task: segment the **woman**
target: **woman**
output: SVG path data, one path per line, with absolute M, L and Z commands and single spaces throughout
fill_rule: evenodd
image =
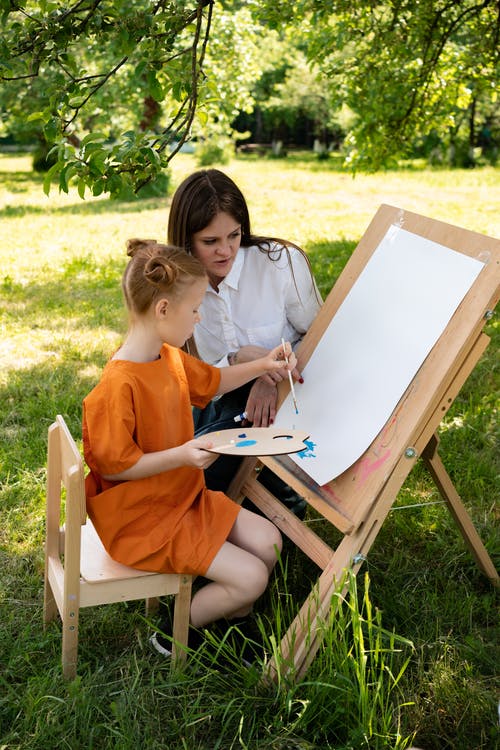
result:
M 186 178 L 177 189 L 173 197 L 168 221 L 168 242 L 185 249 L 201 261 L 206 270 L 209 281 L 200 310 L 202 320 L 195 330 L 191 346 L 201 359 L 216 366 L 232 365 L 253 360 L 262 356 L 285 339 L 295 348 L 308 329 L 319 309 L 321 302 L 306 253 L 294 244 L 278 238 L 256 235 L 251 232 L 249 213 L 244 196 L 233 180 L 219 170 L 209 169 L 195 172 Z M 235 417 L 245 414 L 246 422 L 255 426 L 269 426 L 275 418 L 277 402 L 277 383 L 288 375 L 282 369 L 258 378 L 252 383 L 212 402 L 206 409 L 195 414 L 196 435 L 235 426 Z M 225 457 L 218 460 L 207 472 L 207 485 L 213 489 L 226 490 L 239 460 Z M 300 374 L 295 370 L 294 379 L 300 379 Z M 294 502 L 298 498 L 289 490 Z

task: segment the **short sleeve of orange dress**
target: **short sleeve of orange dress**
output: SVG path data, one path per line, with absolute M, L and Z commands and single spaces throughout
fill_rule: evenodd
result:
M 159 451 L 180 445 L 194 437 L 191 404 L 204 407 L 215 394 L 220 382 L 220 370 L 165 344 L 158 360 L 146 364 L 114 359 L 106 365 L 100 382 L 83 401 L 83 439 L 85 460 L 91 471 L 86 478 L 87 510 L 104 545 L 112 557 L 122 563 L 145 570 L 205 575 L 210 564 L 229 534 L 241 507 L 223 494 L 205 489 L 203 470 L 185 466 L 139 480 L 109 482 L 102 476 L 116 474 L 134 465 L 144 453 Z

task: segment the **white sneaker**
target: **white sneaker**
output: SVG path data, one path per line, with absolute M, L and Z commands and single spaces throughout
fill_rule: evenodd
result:
M 172 653 L 171 648 L 171 643 L 168 639 L 157 632 L 156 632 L 150 637 L 149 641 L 153 648 L 159 653 L 166 657 L 171 657 Z

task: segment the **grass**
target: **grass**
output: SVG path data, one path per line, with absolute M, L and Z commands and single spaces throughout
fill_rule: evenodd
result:
M 2 231 L 0 270 L 1 337 L 0 344 L 0 504 L 3 524 L 0 533 L 0 746 L 10 749 L 85 748 L 212 750 L 216 748 L 336 748 L 404 749 L 412 742 L 425 750 L 490 750 L 498 741 L 498 596 L 476 567 L 424 468 L 417 464 L 369 554 L 365 575 L 349 583 L 349 595 L 325 624 L 325 643 L 303 682 L 263 687 L 257 670 L 241 670 L 227 644 L 220 644 L 230 668 L 217 669 L 208 654 L 193 655 L 188 670 L 171 676 L 166 665 L 149 651 L 147 640 L 154 624 L 145 621 L 140 603 L 93 609 L 82 613 L 79 678 L 69 686 L 62 680 L 59 667 L 60 629 L 56 623 L 44 632 L 41 625 L 46 431 L 55 414 L 62 412 L 75 436 L 80 434 L 81 400 L 96 381 L 109 354 L 118 343 L 126 325 L 118 282 L 125 263 L 124 241 L 131 236 L 166 237 L 167 198 L 121 203 L 42 193 L 41 179 L 31 173 L 27 156 L 0 156 L 0 212 Z M 238 157 L 225 169 L 242 188 L 249 201 L 254 229 L 293 239 L 307 249 L 323 294 L 328 292 L 380 204 L 388 203 L 492 236 L 500 236 L 500 182 L 498 170 L 431 171 L 416 165 L 398 171 L 353 178 L 339 171 L 334 162 L 317 162 L 301 155 L 281 161 Z M 447 415 L 441 430 L 442 454 L 450 474 L 492 556 L 498 552 L 498 325 L 493 319 L 486 328 L 494 340 Z M 319 571 L 288 543 L 282 568 L 258 608 L 258 624 L 269 651 L 273 650 Z M 172 165 L 174 184 L 196 167 L 191 156 L 179 155 Z M 311 515 L 309 520 L 333 544 L 339 535 Z

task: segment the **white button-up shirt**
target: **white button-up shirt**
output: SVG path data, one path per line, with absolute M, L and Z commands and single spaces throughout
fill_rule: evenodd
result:
M 291 247 L 288 255 L 285 249 L 275 245 L 270 256 L 255 246 L 239 249 L 230 272 L 219 285 L 218 293 L 209 285 L 200 308 L 201 321 L 195 326 L 194 336 L 199 355 L 204 361 L 217 366 L 226 366 L 229 353 L 249 344 L 261 346 L 270 349 L 280 344 L 282 337 L 295 346 L 308 329 L 320 306 L 320 298 L 305 259 L 295 248 Z

